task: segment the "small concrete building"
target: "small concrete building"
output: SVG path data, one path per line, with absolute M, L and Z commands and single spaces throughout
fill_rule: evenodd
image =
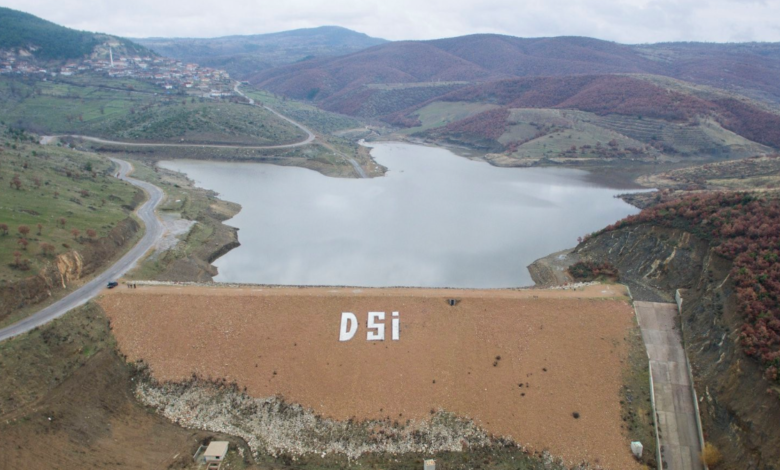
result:
M 213 441 L 207 447 L 203 455 L 204 462 L 206 463 L 209 470 L 218 470 L 227 453 L 229 443 L 226 441 Z
M 430 459 L 424 461 L 424 470 L 435 470 L 436 466 L 435 461 L 436 460 Z

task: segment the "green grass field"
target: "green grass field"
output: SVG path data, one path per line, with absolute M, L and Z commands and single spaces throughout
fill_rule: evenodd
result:
M 44 134 L 81 134 L 119 139 L 170 142 L 215 143 L 269 145 L 295 142 L 304 138 L 305 134 L 296 127 L 263 109 L 229 101 L 208 99 L 185 95 L 167 95 L 147 82 L 128 79 L 111 79 L 93 76 L 69 77 L 68 81 L 39 81 L 0 76 L 0 107 L 3 111 L 2 119 L 6 124 Z
M 419 132 L 423 132 L 432 129 L 445 126 L 450 123 L 464 119 L 499 107 L 495 105 L 482 103 L 460 102 L 435 102 L 420 109 L 412 114 L 417 116 L 422 125 L 400 131 L 401 134 L 410 135 Z
M 89 237 L 86 231 L 93 230 L 95 239 L 104 236 L 120 221 L 128 217 L 130 211 L 125 206 L 132 203 L 138 189 L 113 177 L 114 165 L 107 158 L 52 146 L 42 146 L 29 141 L 29 135 L 9 132 L 6 128 L 0 128 L 0 145 L 2 149 L 0 156 L 0 223 L 9 226 L 7 235 L 0 229 L 0 281 L 12 281 L 32 275 L 59 253 L 73 249 L 78 250 L 83 240 Z M 19 252 L 27 264 L 28 270 L 15 265 L 14 252 Z M 42 247 L 44 243 L 53 245 L 51 252 L 44 254 Z M 29 227 L 26 236 L 19 232 L 19 226 Z M 77 237 L 71 231 L 75 229 L 81 232 Z M 58 221 L 63 217 L 66 221 L 64 226 Z
M 355 128 L 361 126 L 361 122 L 351 117 L 329 112 L 305 103 L 284 98 L 269 92 L 244 86 L 241 91 L 251 98 L 255 99 L 257 103 L 266 105 L 295 120 L 321 134 L 329 134 L 342 130 Z
M 307 135 L 301 130 L 262 108 L 234 103 L 183 98 L 179 101 L 153 103 L 101 126 L 98 133 L 132 141 L 174 141 L 196 143 L 227 144 L 277 145 L 296 142 L 304 139 Z

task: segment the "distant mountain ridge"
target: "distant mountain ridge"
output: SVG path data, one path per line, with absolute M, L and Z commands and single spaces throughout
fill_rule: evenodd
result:
M 206 66 L 224 68 L 234 76 L 243 77 L 259 71 L 308 59 L 346 55 L 370 47 L 386 43 L 388 41 L 336 26 L 324 26 L 316 28 L 300 29 L 275 33 L 252 35 L 237 35 L 214 38 L 143 38 L 134 40 L 162 55 Z
M 22 51 L 39 60 L 66 60 L 83 58 L 92 54 L 96 47 L 109 42 L 122 49 L 122 53 L 135 54 L 154 55 L 149 50 L 126 39 L 99 33 L 80 31 L 61 26 L 27 13 L 7 8 L 0 7 L 0 50 L 7 50 Z
M 690 43 L 667 43 L 643 45 L 627 45 L 583 37 L 523 38 L 490 34 L 481 34 L 439 40 L 394 42 L 377 46 L 345 56 L 294 64 L 260 72 L 249 78 L 252 83 L 287 96 L 304 99 L 316 92 L 316 100 L 324 100 L 331 96 L 350 92 L 363 85 L 381 83 L 411 83 L 431 81 L 487 81 L 507 78 L 638 73 L 660 75 L 714 86 L 780 104 L 780 43 L 714 44 Z

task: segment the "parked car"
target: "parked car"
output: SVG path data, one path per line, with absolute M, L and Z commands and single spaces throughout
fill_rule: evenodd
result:
M 107 285 L 108 290 L 109 289 L 112 289 L 118 286 L 119 285 L 118 282 L 114 281 L 109 281 Z

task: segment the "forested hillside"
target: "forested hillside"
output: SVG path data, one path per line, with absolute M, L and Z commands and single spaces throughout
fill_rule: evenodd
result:
M 61 26 L 27 13 L 6 8 L 0 7 L 0 50 L 23 50 L 32 54 L 34 58 L 45 61 L 52 60 L 58 61 L 83 58 L 92 54 L 96 46 L 109 42 L 120 48 L 124 54 L 133 54 L 154 55 L 151 51 L 128 40 L 103 34 L 79 31 Z
M 5 8 L 0 8 L 0 49 L 24 48 L 32 51 L 35 56 L 44 59 L 67 59 L 78 58 L 91 53 L 93 49 L 99 42 L 93 33 L 72 30 L 26 13 Z

